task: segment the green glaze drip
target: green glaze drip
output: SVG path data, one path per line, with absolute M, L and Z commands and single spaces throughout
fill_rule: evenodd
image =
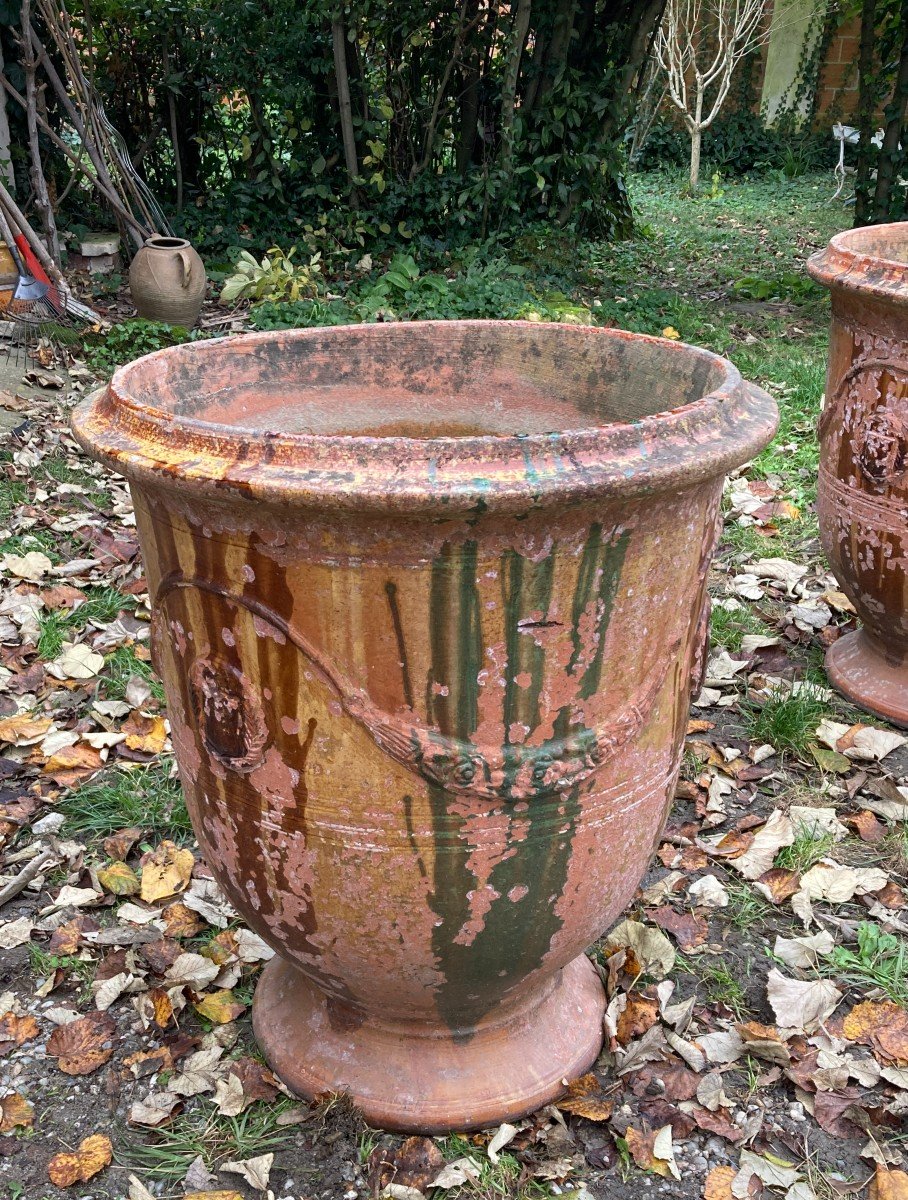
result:
M 433 949 L 445 981 L 437 996 L 438 1007 L 456 1038 L 469 1037 L 469 1023 L 494 1006 L 513 982 L 540 967 L 562 922 L 553 909 L 567 882 L 573 838 L 584 783 L 563 792 L 530 797 L 522 811 L 511 811 L 512 828 L 525 834 L 513 855 L 493 866 L 487 883 L 497 894 L 470 946 L 454 942 L 471 915 L 467 894 L 479 884 L 464 862 L 464 823 L 451 812 L 449 794 L 435 784 L 429 787 L 437 844 L 431 906 L 441 921 L 433 930 Z M 434 681 L 449 688 L 448 698 L 435 696 L 431 711 L 442 733 L 466 740 L 475 732 L 477 705 L 476 679 L 481 663 L 482 644 L 476 576 L 475 544 L 469 543 L 455 553 L 446 548 L 433 567 L 431 629 Z M 540 696 L 545 674 L 545 648 L 519 626 L 549 614 L 558 547 L 543 562 L 534 562 L 509 550 L 500 565 L 506 623 L 507 672 L 503 700 L 506 743 L 512 721 L 529 726 L 529 739 L 541 722 Z M 581 622 L 592 600 L 597 600 L 596 649 L 577 680 L 577 699 L 590 698 L 600 684 L 605 636 L 630 537 L 625 531 L 614 540 L 604 540 L 600 524 L 591 527 L 582 558 L 573 600 L 571 636 L 574 650 L 568 672 L 574 676 L 581 658 Z M 572 734 L 570 703 L 561 709 L 554 725 L 556 739 Z M 514 782 L 519 762 L 517 753 L 506 756 L 505 796 Z M 520 688 L 512 682 L 518 674 L 529 674 L 530 687 Z

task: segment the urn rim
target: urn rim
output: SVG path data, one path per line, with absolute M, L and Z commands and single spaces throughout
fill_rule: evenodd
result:
M 815 281 L 832 290 L 841 289 L 896 305 L 908 305 L 908 221 L 865 226 L 842 231 L 833 236 L 826 247 L 811 256 L 807 262 L 807 271 Z M 899 250 L 903 257 L 896 257 Z
M 109 385 L 91 396 L 72 413 L 73 434 L 88 453 L 141 486 L 191 487 L 198 496 L 324 509 L 417 512 L 515 511 L 606 497 L 679 490 L 716 478 L 753 457 L 771 440 L 779 421 L 776 403 L 764 390 L 744 381 L 732 363 L 709 351 L 679 341 L 595 326 L 515 321 L 465 320 L 320 327 L 206 340 L 157 351 L 117 370 Z M 367 347 L 409 335 L 420 339 L 451 337 L 517 339 L 603 339 L 576 343 L 600 352 L 657 354 L 689 371 L 696 367 L 708 384 L 696 398 L 631 419 L 527 433 L 509 431 L 415 437 L 361 433 L 305 433 L 241 426 L 171 412 L 149 401 L 136 384 L 151 373 L 173 371 L 175 362 L 199 364 L 205 355 L 278 353 L 281 347 L 357 340 Z

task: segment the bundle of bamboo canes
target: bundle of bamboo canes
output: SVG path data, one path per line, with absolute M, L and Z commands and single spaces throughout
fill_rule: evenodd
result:
M 130 242 L 138 250 L 152 234 L 171 232 L 162 210 L 132 164 L 123 141 L 108 120 L 96 88 L 83 65 L 82 52 L 63 0 L 34 0 L 37 12 L 33 15 L 32 0 L 21 0 L 21 24 L 17 37 L 25 81 L 24 94 L 14 87 L 0 63 L 0 88 L 24 110 L 28 133 L 30 193 L 42 232 L 40 238 L 7 187 L 0 181 L 0 206 L 8 222 L 23 235 L 62 298 L 74 299 L 60 271 L 60 249 L 55 210 L 78 178 L 87 181 L 111 211 L 126 245 Z M 42 160 L 40 134 L 70 163 L 73 175 L 54 204 Z M 65 137 L 50 124 L 42 95 L 49 85 L 72 137 Z

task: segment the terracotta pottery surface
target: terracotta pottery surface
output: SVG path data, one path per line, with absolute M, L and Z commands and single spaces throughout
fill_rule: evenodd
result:
M 198 319 L 206 289 L 206 276 L 203 261 L 187 240 L 171 237 L 156 236 L 148 239 L 132 260 L 129 272 L 130 290 L 139 317 L 191 328 Z
M 314 329 L 184 345 L 133 362 L 76 412 L 73 428 L 82 445 L 131 481 L 153 609 L 153 653 L 166 687 L 173 738 L 192 818 L 206 859 L 241 915 L 278 951 L 259 983 L 254 1010 L 255 1031 L 275 1071 L 301 1095 L 346 1091 L 374 1125 L 429 1131 L 478 1127 L 517 1117 L 549 1101 L 596 1059 L 601 1042 L 604 990 L 584 951 L 628 905 L 657 842 L 673 795 L 692 687 L 702 663 L 706 635 L 705 582 L 716 533 L 723 474 L 764 447 L 777 424 L 775 404 L 722 359 L 688 346 L 605 329 L 499 322 L 449 322 Z
M 0 240 L 0 286 L 15 285 L 18 280 L 18 271 L 11 253 L 6 243 Z
M 836 578 L 858 612 L 864 628 L 835 642 L 827 652 L 826 666 L 833 685 L 862 708 L 908 728 L 908 222 L 845 231 L 833 238 L 826 250 L 810 258 L 808 272 L 832 291 L 832 319 L 825 409 L 820 422 L 820 456 L 818 510 L 822 542 Z

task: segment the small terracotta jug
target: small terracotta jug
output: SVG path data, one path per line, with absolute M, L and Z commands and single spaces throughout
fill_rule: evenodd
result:
M 200 313 L 207 282 L 203 261 L 187 240 L 157 235 L 148 239 L 133 259 L 129 273 L 130 288 L 134 304 L 140 317 L 186 327 L 194 326 Z

